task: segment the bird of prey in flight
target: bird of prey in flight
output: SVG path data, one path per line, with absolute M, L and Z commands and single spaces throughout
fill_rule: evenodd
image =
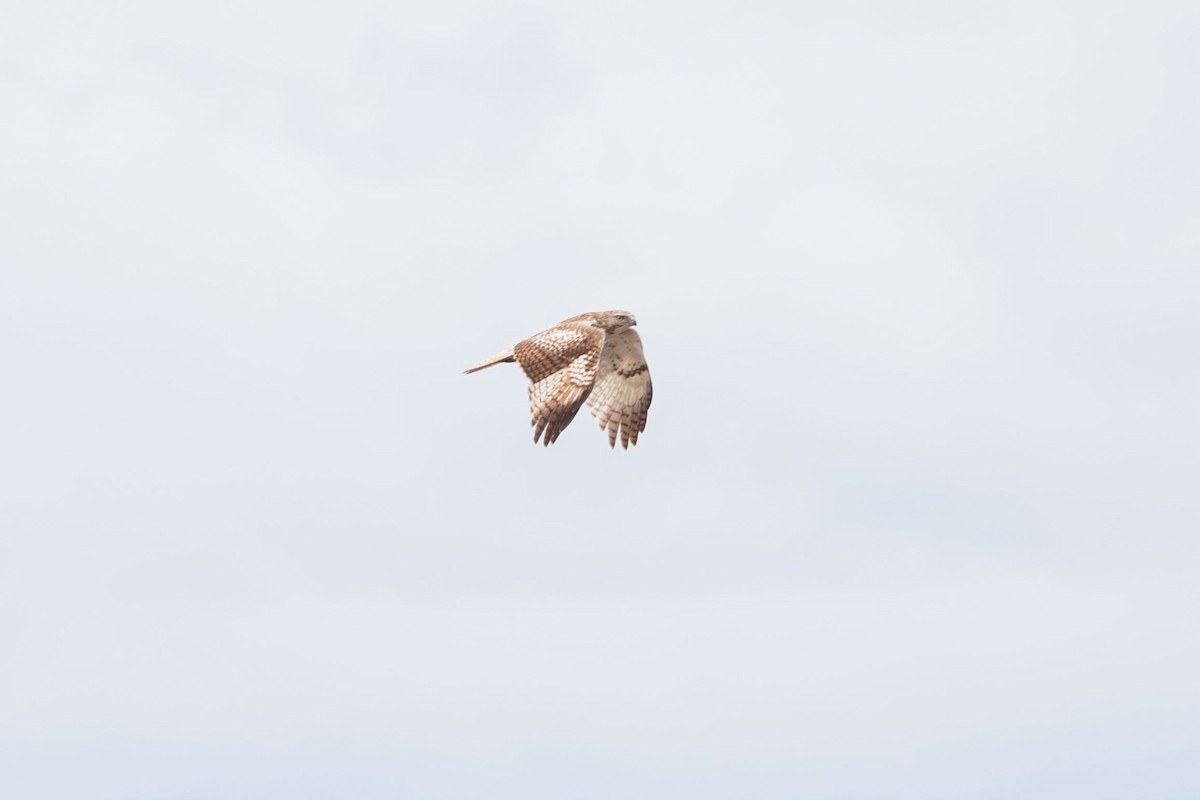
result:
M 605 311 L 580 314 L 519 342 L 492 358 L 466 371 L 470 374 L 501 363 L 517 362 L 531 381 L 529 389 L 535 445 L 540 437 L 545 447 L 555 441 L 586 402 L 614 448 L 619 434 L 623 448 L 636 443 L 639 435 L 644 430 L 652 397 L 651 378 L 643 354 L 641 339 L 633 328 L 637 323 L 634 315 L 626 311 Z

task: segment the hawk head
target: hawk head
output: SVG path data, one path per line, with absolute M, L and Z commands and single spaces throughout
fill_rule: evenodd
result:
M 615 334 L 637 324 L 635 316 L 628 311 L 614 310 L 603 312 L 597 312 L 592 315 L 594 319 L 594 326 L 602 328 L 609 334 Z

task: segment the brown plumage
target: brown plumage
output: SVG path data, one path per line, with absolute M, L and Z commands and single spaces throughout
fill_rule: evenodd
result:
M 526 339 L 466 372 L 470 374 L 499 363 L 517 362 L 531 381 L 529 389 L 535 444 L 541 439 L 546 446 L 555 441 L 586 402 L 602 428 L 608 432 L 610 446 L 614 447 L 619 434 L 624 449 L 635 443 L 645 426 L 652 395 L 650 375 L 643 356 L 640 337 L 631 327 L 637 324 L 633 315 L 622 310 L 581 314 Z

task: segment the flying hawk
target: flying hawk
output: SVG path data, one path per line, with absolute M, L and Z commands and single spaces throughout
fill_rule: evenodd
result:
M 541 437 L 545 447 L 554 442 L 573 419 L 585 400 L 614 448 L 619 432 L 623 448 L 636 443 L 639 433 L 644 431 L 652 396 L 651 378 L 643 354 L 641 339 L 633 328 L 637 323 L 633 315 L 625 310 L 583 313 L 517 343 L 503 352 L 464 372 L 470 374 L 500 363 L 517 362 L 531 381 L 529 389 L 535 445 Z

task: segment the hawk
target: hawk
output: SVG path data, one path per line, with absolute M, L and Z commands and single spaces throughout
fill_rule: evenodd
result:
M 586 402 L 603 430 L 607 430 L 610 446 L 614 448 L 619 433 L 623 448 L 636 443 L 639 435 L 644 430 L 652 397 L 651 379 L 643 354 L 641 339 L 633 328 L 637 323 L 633 314 L 623 311 L 582 313 L 517 343 L 494 357 L 464 372 L 470 374 L 501 363 L 517 362 L 531 381 L 529 389 L 535 445 L 541 437 L 544 447 L 554 442 Z

